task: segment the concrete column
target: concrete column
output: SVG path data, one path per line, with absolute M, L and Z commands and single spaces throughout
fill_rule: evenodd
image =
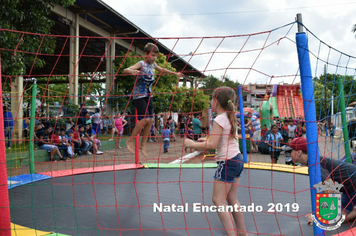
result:
M 183 74 L 183 86 L 186 86 L 187 80 L 187 76 Z
M 69 95 L 71 100 L 76 104 L 78 104 L 78 85 L 79 63 L 78 64 L 79 57 L 79 37 L 78 39 L 79 33 L 79 16 L 77 13 L 75 16 L 75 22 L 72 23 L 70 27 L 70 36 L 77 36 L 75 37 L 70 38 L 70 48 L 69 69 L 69 81 L 70 79 L 69 88 Z
M 22 143 L 22 138 L 23 138 L 22 134 L 23 128 L 23 76 L 19 76 L 14 79 L 14 80 L 12 84 L 11 91 L 11 111 L 13 115 L 14 120 L 14 124 L 12 140 L 18 140 L 18 142 L 14 141 L 17 143 Z
M 108 95 L 109 96 L 114 88 L 114 75 L 115 73 L 114 68 L 115 48 L 115 42 L 114 38 L 111 42 L 111 38 L 109 38 L 106 43 L 106 47 L 105 50 L 107 50 L 106 59 L 106 75 L 107 73 L 106 80 L 106 95 Z M 115 108 L 111 105 L 111 101 L 109 99 L 106 104 L 106 116 L 110 116 L 114 115 L 115 111 Z M 114 37 L 113 33 L 110 37 Z

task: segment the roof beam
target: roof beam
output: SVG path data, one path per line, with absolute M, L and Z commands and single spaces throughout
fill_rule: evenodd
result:
M 78 17 L 79 23 L 80 26 L 85 28 L 95 33 L 100 36 L 110 39 L 111 35 L 110 33 L 91 23 L 80 17 Z M 59 5 L 56 5 L 53 9 L 52 7 L 52 12 L 75 23 L 75 18 L 76 20 L 75 14 L 67 9 Z M 140 49 L 132 45 L 130 49 L 130 44 L 120 39 L 115 39 L 115 43 L 116 43 L 124 47 L 141 55 L 144 55 L 143 51 Z
M 91 8 L 87 8 L 89 9 L 79 9 L 74 11 L 74 13 L 83 14 L 88 14 L 99 13 L 103 13 L 107 12 L 107 9 Z

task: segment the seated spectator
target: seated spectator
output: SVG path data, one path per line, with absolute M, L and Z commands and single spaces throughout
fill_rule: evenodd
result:
M 85 127 L 85 131 L 84 133 L 85 137 L 85 141 L 86 141 L 90 143 L 93 149 L 93 153 L 100 155 L 104 153 L 101 151 L 99 151 L 99 149 L 101 145 L 100 141 L 97 139 L 95 139 L 95 131 L 91 128 L 89 124 L 88 123 Z
M 36 141 L 39 148 L 45 150 L 49 152 L 51 152 L 51 160 L 53 159 L 53 155 L 56 154 L 59 156 L 60 160 L 67 160 L 61 154 L 57 146 L 51 144 L 50 140 L 50 136 L 52 132 L 52 128 L 49 126 L 45 129 L 41 129 L 36 132 Z
M 62 140 L 60 138 L 60 131 L 57 127 L 52 134 L 51 133 L 51 137 L 50 135 L 51 140 L 51 144 L 57 146 L 58 149 L 61 150 L 62 150 L 62 156 L 64 156 L 66 158 L 70 156 L 68 152 L 68 148 L 67 146 L 63 144 Z
M 72 142 L 71 143 L 71 139 L 70 137 L 66 135 L 66 133 L 65 129 L 61 129 L 60 132 L 60 133 L 59 137 L 63 144 L 63 145 L 67 146 L 67 151 L 70 157 L 73 158 L 75 155 L 73 149 L 74 151 L 74 146 Z
M 89 144 L 86 142 L 82 141 L 79 131 L 77 127 L 77 126 L 74 126 L 68 131 L 68 135 L 71 136 L 72 136 L 72 142 L 74 143 L 75 151 L 78 155 L 81 155 L 85 153 L 89 150 Z M 78 127 L 83 127 L 80 125 L 79 124 Z
M 81 138 L 82 143 L 86 144 L 86 149 L 82 151 L 84 154 L 88 154 L 90 155 L 93 154 L 89 151 L 92 147 L 92 142 L 89 142 L 87 138 L 86 139 L 86 134 L 84 126 L 80 125 L 78 126 L 79 136 L 80 140 Z

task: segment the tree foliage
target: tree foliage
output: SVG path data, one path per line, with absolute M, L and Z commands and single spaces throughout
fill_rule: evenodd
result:
M 356 85 L 353 76 L 343 75 L 328 74 L 326 75 L 321 75 L 314 80 L 314 95 L 316 107 L 316 115 L 318 119 L 320 119 L 331 115 L 331 109 L 332 95 L 333 97 L 334 109 L 333 114 L 340 112 L 339 104 L 340 92 L 338 89 L 338 84 L 337 79 L 339 76 L 342 80 L 344 95 L 345 105 L 346 107 L 351 103 L 356 101 Z M 326 94 L 326 100 L 324 99 Z
M 205 94 L 211 95 L 214 90 L 215 89 L 219 87 L 224 86 L 230 87 L 236 89 L 240 84 L 240 83 L 232 81 L 228 76 L 223 77 L 219 79 L 219 78 L 214 77 L 213 74 L 201 79 L 201 85 L 200 89 L 204 90 L 205 92 Z
M 45 65 L 45 61 L 36 57 L 34 53 L 44 53 L 49 54 L 53 53 L 55 46 L 55 38 L 39 36 L 35 34 L 49 34 L 51 28 L 55 23 L 46 17 L 50 14 L 51 7 L 53 7 L 58 4 L 62 4 L 64 6 L 68 6 L 73 4 L 76 0 L 0 0 L 0 29 L 9 29 L 0 31 L 0 47 L 10 49 L 1 51 L 2 69 L 2 73 L 6 75 L 17 75 L 22 74 L 24 69 L 34 67 L 40 68 Z M 29 32 L 34 34 L 24 34 L 18 31 Z M 22 51 L 30 53 L 23 53 Z
M 355 23 L 352 27 L 352 28 L 351 32 L 356 33 L 356 25 Z M 356 37 L 356 36 L 355 35 L 355 37 Z

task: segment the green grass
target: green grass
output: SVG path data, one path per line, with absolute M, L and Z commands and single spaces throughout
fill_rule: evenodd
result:
M 20 144 L 17 143 L 17 144 L 12 143 L 11 145 L 11 149 L 6 149 L 6 153 L 8 154 L 9 153 L 15 153 L 29 151 L 29 142 L 27 141 L 25 141 Z M 37 146 L 38 145 L 35 145 L 35 149 Z
M 8 154 L 12 154 L 16 153 L 29 151 L 29 141 L 23 141 L 21 144 L 17 143 L 16 144 L 12 143 L 11 145 L 11 149 L 6 149 L 6 153 Z M 104 141 L 108 141 L 111 137 L 111 135 L 107 135 L 99 134 L 98 137 L 99 140 Z M 39 149 L 37 145 L 35 145 L 35 150 L 38 149 Z M 118 136 L 114 135 L 114 139 Z M 124 138 L 125 138 L 125 136 L 121 137 Z

